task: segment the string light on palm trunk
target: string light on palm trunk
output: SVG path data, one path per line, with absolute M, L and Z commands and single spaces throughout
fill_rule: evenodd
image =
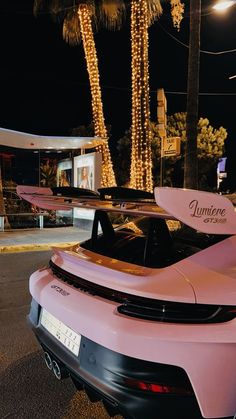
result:
M 95 45 L 93 34 L 91 18 L 91 11 L 89 5 L 81 4 L 78 8 L 78 13 L 83 44 L 85 52 L 91 90 L 92 102 L 92 109 L 94 125 L 95 135 L 104 139 L 105 141 L 103 145 L 99 146 L 99 150 L 102 154 L 102 173 L 101 186 L 106 187 L 115 186 L 116 183 L 108 143 L 108 137 L 104 119 L 99 75 L 97 55 Z
M 131 4 L 131 38 L 132 48 L 131 46 L 132 61 L 131 65 L 132 69 L 132 131 L 131 137 L 132 141 L 131 160 L 131 166 L 130 181 L 131 187 L 143 190 L 152 191 L 153 189 L 152 168 L 151 145 L 150 115 L 149 102 L 149 82 L 148 59 L 148 7 L 147 0 L 141 0 L 138 2 L 133 1 Z

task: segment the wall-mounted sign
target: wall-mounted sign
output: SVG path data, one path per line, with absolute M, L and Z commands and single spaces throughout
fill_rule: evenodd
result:
M 217 167 L 217 186 L 218 190 L 220 187 L 220 185 L 223 180 L 223 179 L 227 178 L 227 174 L 226 167 L 227 158 L 225 157 L 223 157 L 219 159 Z
M 66 159 L 58 162 L 57 169 L 57 186 L 72 186 L 72 160 L 70 159 Z
M 164 90 L 165 89 L 161 88 L 157 90 L 157 124 L 159 135 L 162 137 L 166 137 L 167 116 L 166 114 L 167 112 L 167 102 Z
M 161 153 L 162 151 L 162 157 L 168 157 L 175 156 L 180 154 L 180 137 L 170 137 L 168 138 L 163 138 L 162 141 L 162 148 Z
M 95 152 L 74 157 L 74 186 L 77 187 L 89 189 L 96 190 L 101 187 L 101 180 L 102 158 L 101 153 Z M 92 225 L 92 221 L 94 217 L 94 210 L 88 209 L 78 208 L 74 208 L 74 225 L 86 230 L 90 230 Z
M 90 153 L 81 155 L 74 158 L 74 186 L 77 187 L 89 189 L 96 190 L 100 187 L 101 179 L 101 174 L 102 158 L 101 153 L 93 152 L 95 153 Z
M 226 171 L 226 164 L 227 158 L 225 157 L 223 157 L 219 159 L 217 167 L 217 173 L 220 174 L 224 173 L 225 175 Z

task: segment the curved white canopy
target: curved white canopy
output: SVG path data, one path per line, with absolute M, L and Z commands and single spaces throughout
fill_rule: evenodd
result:
M 105 141 L 98 137 L 71 137 L 49 136 L 44 136 L 32 134 L 1 128 L 0 129 L 0 144 L 8 147 L 12 147 L 26 149 L 39 150 L 52 149 L 56 150 L 63 149 L 86 149 L 93 148 L 103 143 Z

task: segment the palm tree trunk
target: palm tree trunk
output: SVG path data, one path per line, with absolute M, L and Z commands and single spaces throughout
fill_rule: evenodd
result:
M 105 141 L 104 145 L 100 149 L 102 156 L 102 173 L 101 186 L 106 187 L 115 186 L 116 182 L 108 144 L 108 137 L 104 119 L 103 108 L 101 94 L 97 56 L 93 33 L 89 6 L 85 4 L 81 4 L 78 8 L 78 14 L 80 23 L 83 45 L 85 53 L 92 97 L 92 109 L 95 132 L 95 135 L 104 139 Z
M 201 0 L 190 0 L 190 35 L 189 48 L 188 71 L 187 105 L 186 130 L 186 136 L 187 140 L 186 144 L 185 153 L 184 180 L 184 188 L 198 189 L 198 171 L 197 148 L 197 133 L 198 111 L 199 80 L 200 54 L 200 36 L 201 14 Z
M 0 163 L 0 215 L 4 215 L 4 220 L 5 228 L 10 228 L 10 226 L 7 215 L 6 216 L 6 211 L 4 203 L 3 192 L 2 178 L 1 161 Z
M 148 59 L 148 13 L 147 0 L 139 0 L 141 1 L 132 0 L 131 5 L 131 39 L 132 61 L 131 65 L 132 73 L 132 122 L 131 135 L 132 139 L 131 164 L 130 183 L 131 187 L 143 190 L 152 191 L 153 189 L 152 167 L 151 144 L 150 116 L 149 97 L 149 82 Z

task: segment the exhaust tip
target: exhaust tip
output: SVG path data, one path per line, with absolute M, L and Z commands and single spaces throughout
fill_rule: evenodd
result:
M 54 359 L 52 357 L 47 351 L 44 351 L 44 358 L 47 368 L 52 371 L 57 379 L 60 380 L 69 377 L 69 373 L 65 366 L 60 362 L 58 362 Z
M 53 368 L 53 362 L 51 357 L 49 353 L 48 352 L 44 352 L 44 358 L 46 365 L 49 370 L 52 370 Z
M 53 366 L 52 365 L 53 371 L 53 372 L 55 376 L 58 380 L 64 379 L 68 377 L 69 377 L 69 373 L 65 366 L 63 364 L 56 362 L 58 361 L 53 360 L 52 362 Z
M 55 376 L 58 380 L 61 380 L 62 378 L 62 374 L 61 369 L 58 363 L 54 360 L 52 362 L 52 366 L 53 372 Z

